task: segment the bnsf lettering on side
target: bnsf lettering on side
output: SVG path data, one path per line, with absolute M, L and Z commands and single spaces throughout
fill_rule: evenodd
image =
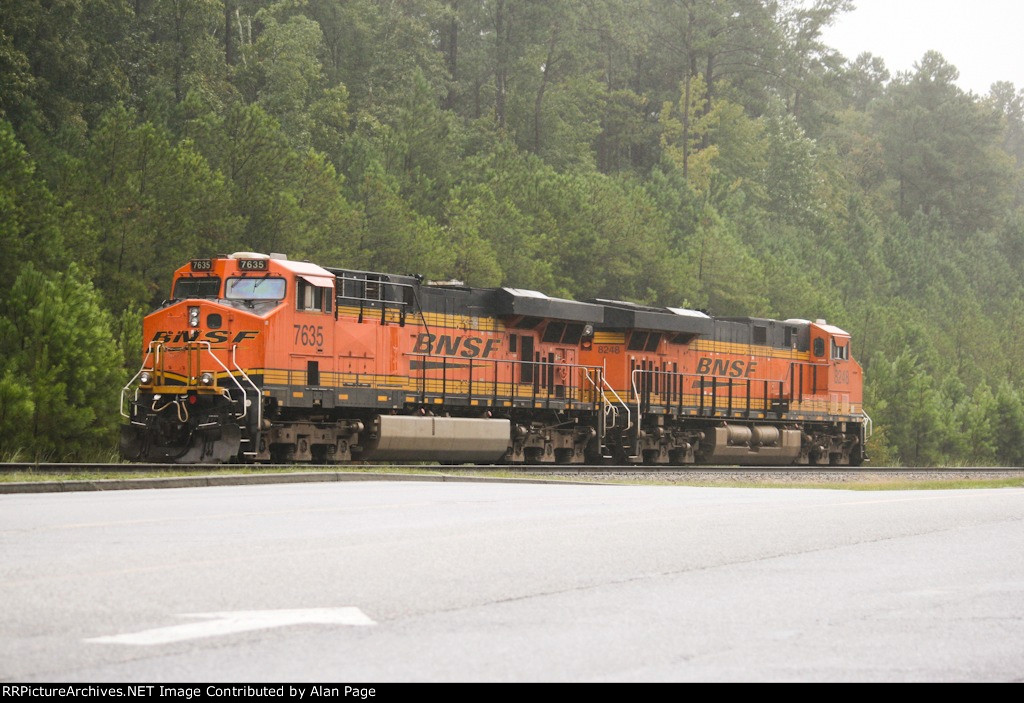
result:
M 719 359 L 714 359 L 707 357 L 701 357 L 698 362 L 696 373 L 700 375 L 722 376 L 734 378 L 749 378 L 755 375 L 758 362 L 754 361 Z
M 412 353 L 433 354 L 441 356 L 459 356 L 465 358 L 489 358 L 500 345 L 500 339 L 485 339 L 476 336 L 456 337 L 447 334 L 437 335 L 426 333 L 419 333 Z
M 202 333 L 199 329 L 189 331 L 157 331 L 152 338 L 151 342 L 174 343 L 179 343 L 199 341 L 206 341 L 214 344 L 218 344 L 227 342 L 231 333 L 226 330 L 213 330 Z M 259 334 L 258 330 L 238 331 L 231 341 L 232 344 L 237 344 L 247 339 L 255 338 Z

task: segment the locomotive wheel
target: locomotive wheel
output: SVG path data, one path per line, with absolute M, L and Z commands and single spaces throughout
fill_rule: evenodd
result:
M 271 446 L 271 462 L 275 464 L 280 464 L 293 463 L 295 459 L 296 449 L 295 444 L 275 444 Z

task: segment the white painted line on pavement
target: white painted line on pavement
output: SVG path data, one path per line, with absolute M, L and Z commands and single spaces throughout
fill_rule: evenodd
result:
M 225 612 L 182 614 L 177 617 L 203 618 L 203 621 L 117 635 L 89 638 L 83 641 L 93 643 L 139 645 L 145 646 L 162 644 L 300 624 L 313 624 L 355 626 L 368 626 L 377 624 L 356 607 Z

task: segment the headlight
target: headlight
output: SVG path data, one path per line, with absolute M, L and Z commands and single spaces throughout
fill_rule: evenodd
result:
M 199 307 L 189 307 L 188 314 L 189 327 L 198 327 L 200 319 L 200 312 Z
M 204 372 L 200 378 L 200 384 L 204 386 L 209 386 L 213 385 L 214 377 L 212 373 L 208 372 Z
M 152 380 L 152 376 L 149 371 L 142 371 L 139 377 L 139 381 L 141 385 L 149 385 Z

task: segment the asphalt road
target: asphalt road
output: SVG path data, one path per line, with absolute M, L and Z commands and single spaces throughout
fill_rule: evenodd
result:
M 7 681 L 248 681 L 289 680 L 380 681 L 801 680 L 1022 680 L 1024 669 L 1024 490 L 865 492 L 811 490 L 424 483 L 342 483 L 0 496 L 0 679 Z

